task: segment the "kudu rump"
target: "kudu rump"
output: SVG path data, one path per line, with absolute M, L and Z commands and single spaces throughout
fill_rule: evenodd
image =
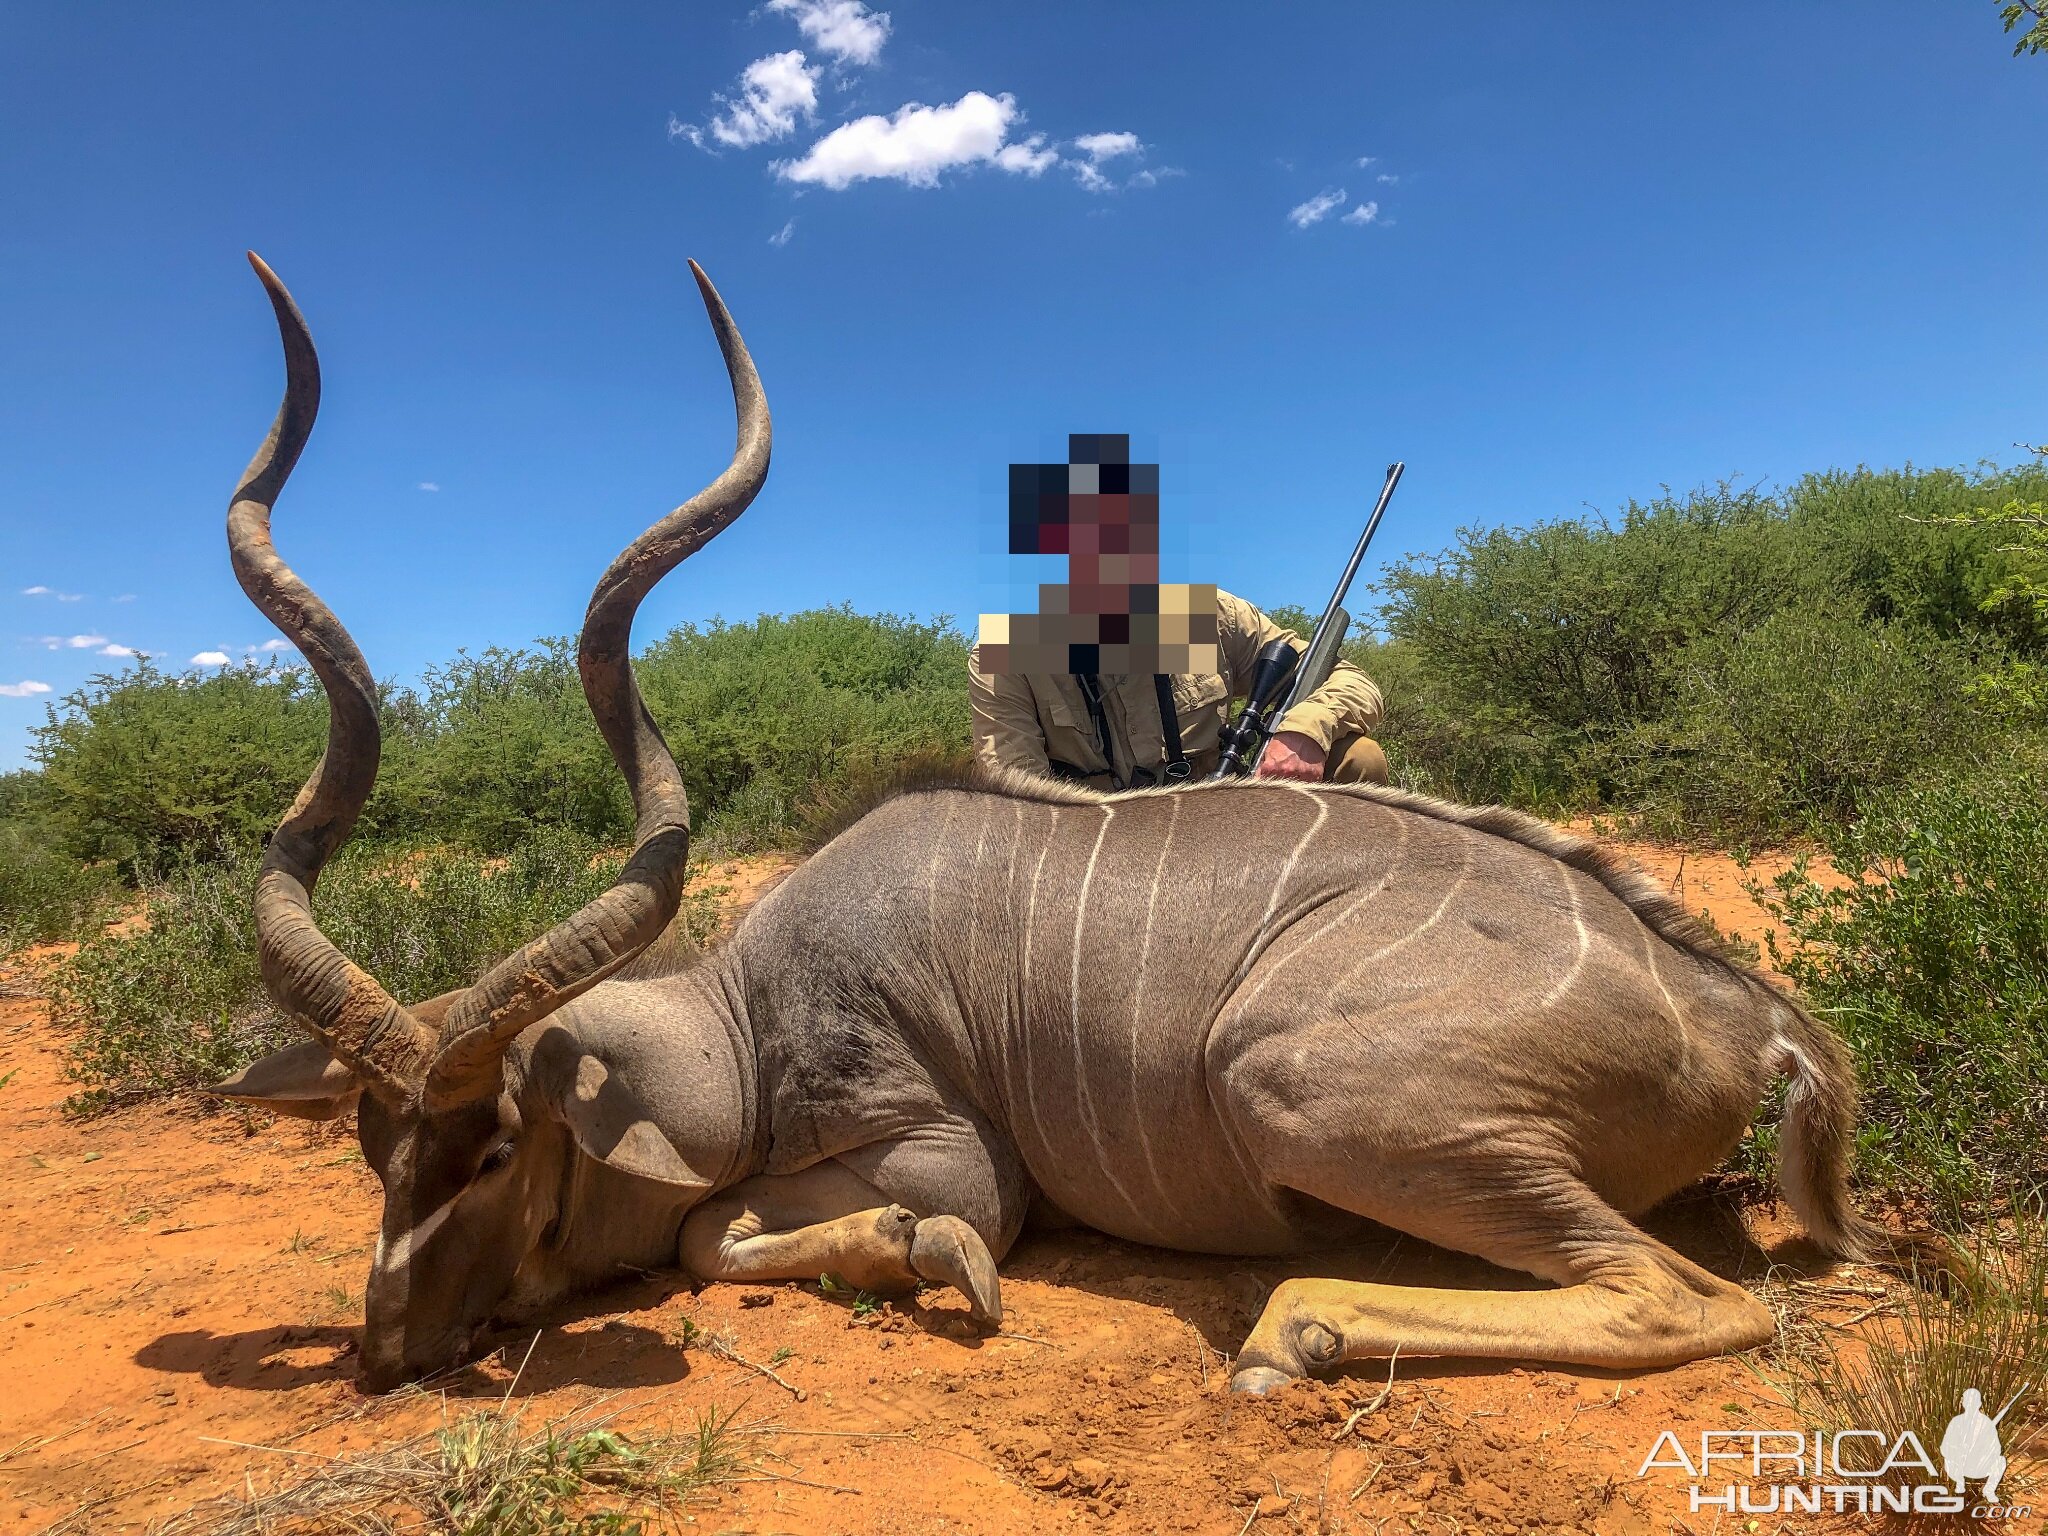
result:
M 235 496 L 227 525 L 237 578 L 324 683 L 332 718 L 326 753 L 271 839 L 254 899 L 264 976 L 275 1003 L 314 1038 L 252 1064 L 218 1091 L 292 1115 L 327 1118 L 357 1106 L 360 1143 L 385 1192 L 360 1358 L 365 1384 L 380 1389 L 461 1361 L 488 1323 L 627 1270 L 681 1266 L 708 1280 L 842 1279 L 885 1294 L 932 1280 L 958 1288 L 984 1325 L 1001 1320 L 997 1269 L 1035 1201 L 1108 1234 L 1187 1251 L 1274 1256 L 1330 1246 L 1376 1222 L 1556 1283 L 1554 1290 L 1444 1290 L 1292 1279 L 1276 1289 L 1237 1359 L 1234 1386 L 1255 1390 L 1357 1357 L 1423 1352 L 1642 1368 L 1760 1344 L 1774 1327 L 1760 1302 L 1643 1233 L 1627 1218 L 1708 1172 L 1734 1146 L 1773 1079 L 1789 1074 L 1783 1183 L 1814 1238 L 1831 1252 L 1902 1261 L 1920 1239 L 1892 1239 L 1848 1203 L 1853 1078 L 1841 1045 L 1780 992 L 1728 958 L 1652 885 L 1583 841 L 1502 809 L 1467 809 L 1386 789 L 1247 780 L 1107 795 L 1005 776 L 913 784 L 873 806 L 763 898 L 727 941 L 694 963 L 629 968 L 678 908 L 690 835 L 684 785 L 629 666 L 630 621 L 653 584 L 741 513 L 767 476 L 771 421 L 756 369 L 718 293 L 693 265 L 737 402 L 738 444 L 728 470 L 624 550 L 595 587 L 578 656 L 589 707 L 633 793 L 636 846 L 614 888 L 463 990 L 424 1002 L 398 1002 L 324 938 L 313 915 L 313 885 L 371 792 L 380 746 L 369 667 L 340 622 L 273 550 L 270 509 L 311 429 L 320 391 L 314 346 L 286 289 L 260 261 L 288 364 L 284 405 Z

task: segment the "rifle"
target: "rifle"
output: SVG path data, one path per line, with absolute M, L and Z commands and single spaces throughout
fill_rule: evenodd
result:
M 1305 655 L 1284 639 L 1272 641 L 1258 653 L 1244 709 L 1222 737 L 1222 758 L 1210 778 L 1217 779 L 1253 774 L 1276 725 L 1292 707 L 1324 685 L 1334 667 L 1352 620 L 1343 603 L 1405 468 L 1404 461 L 1390 465 L 1378 499 L 1323 614 L 1313 629 Z

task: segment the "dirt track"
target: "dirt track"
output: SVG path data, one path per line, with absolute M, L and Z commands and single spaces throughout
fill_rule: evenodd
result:
M 713 1406 L 778 1427 L 752 1441 L 776 1476 L 727 1489 L 698 1508 L 683 1529 L 831 1532 L 1712 1530 L 1665 1474 L 1634 1476 L 1658 1432 L 1786 1425 L 1786 1415 L 1747 1364 L 1728 1359 L 1640 1375 L 1402 1360 L 1387 1398 L 1340 1436 L 1351 1413 L 1382 1395 L 1384 1364 L 1249 1402 L 1222 1389 L 1261 1287 L 1293 1272 L 1463 1286 L 1519 1284 L 1480 1264 L 1397 1239 L 1297 1266 L 1197 1259 L 1085 1236 L 1028 1237 L 1004 1268 L 1009 1337 L 974 1339 L 952 1295 L 863 1318 L 813 1288 L 690 1287 L 671 1275 L 597 1295 L 541 1332 L 513 1393 L 535 1424 L 605 1396 L 628 1424 L 684 1426 Z M 379 1199 L 347 1130 L 172 1107 L 136 1108 L 83 1124 L 64 1119 L 60 1048 L 39 999 L 0 999 L 0 1532 L 31 1532 L 91 1506 L 81 1530 L 138 1530 L 254 1476 L 259 1485 L 308 1461 L 399 1437 L 506 1392 L 530 1332 L 426 1398 L 367 1400 L 352 1386 L 353 1336 Z M 1659 1233 L 1715 1269 L 1755 1282 L 1773 1261 L 1801 1269 L 1810 1256 L 1785 1224 L 1739 1220 L 1727 1203 L 1700 1193 L 1652 1219 Z M 1685 900 L 1754 937 L 1759 921 L 1727 863 L 1688 858 Z M 710 1336 L 779 1372 L 804 1398 L 703 1346 Z M 1678 857 L 1645 850 L 1651 868 L 1669 881 Z

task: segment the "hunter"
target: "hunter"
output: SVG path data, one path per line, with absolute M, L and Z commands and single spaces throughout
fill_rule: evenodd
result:
M 1303 643 L 1252 604 L 1221 589 L 1216 594 L 1221 672 L 1170 675 L 998 674 L 983 671 L 978 643 L 970 652 L 969 678 L 976 756 L 981 761 L 1114 791 L 1203 775 L 1217 765 L 1229 699 L 1244 696 L 1258 651 L 1276 637 Z M 1388 760 L 1369 734 L 1383 716 L 1382 694 L 1360 668 L 1340 660 L 1323 686 L 1283 716 L 1257 768 L 1258 775 L 1311 781 L 1387 783 Z

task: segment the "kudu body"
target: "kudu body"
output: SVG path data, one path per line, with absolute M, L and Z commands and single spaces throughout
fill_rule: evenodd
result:
M 273 841 L 256 902 L 271 992 L 316 1039 L 253 1064 L 220 1092 L 314 1118 L 359 1107 L 359 1134 L 386 1204 L 366 1301 L 364 1379 L 381 1387 L 454 1363 L 488 1322 L 630 1269 L 682 1266 L 707 1279 L 840 1278 L 880 1292 L 937 1280 L 957 1287 L 984 1323 L 1002 1316 L 996 1269 L 1036 1202 L 1122 1238 L 1207 1253 L 1282 1254 L 1329 1246 L 1375 1222 L 1555 1282 L 1552 1290 L 1446 1291 L 1298 1279 L 1276 1290 L 1238 1359 L 1234 1385 L 1254 1390 L 1358 1356 L 1427 1353 L 1650 1367 L 1762 1343 L 1773 1327 L 1760 1302 L 1649 1237 L 1626 1218 L 1709 1172 L 1738 1141 L 1770 1083 L 1788 1075 L 1785 1187 L 1815 1239 L 1832 1252 L 1897 1259 L 1910 1248 L 1856 1214 L 1845 1191 L 1854 1091 L 1843 1048 L 1784 995 L 1727 957 L 1649 882 L 1580 840 L 1508 811 L 1466 809 L 1385 789 L 1246 781 L 1107 796 L 1014 777 L 911 784 L 873 806 L 762 899 L 723 946 L 679 969 L 630 968 L 678 903 L 689 828 L 679 780 L 625 661 L 633 606 L 658 577 L 745 508 L 768 467 L 768 412 L 750 361 L 717 295 L 697 273 L 733 379 L 741 436 L 732 469 L 621 555 L 595 595 L 580 652 L 587 695 L 636 798 L 637 850 L 616 890 L 464 991 L 407 1009 L 334 951 L 312 923 L 310 888 L 366 797 L 376 758 L 374 695 L 346 631 L 269 549 L 269 507 L 310 425 L 318 377 L 297 311 L 261 263 L 284 332 L 290 377 L 285 408 L 236 501 L 229 528 L 243 584 L 321 672 L 334 714 L 328 753 Z

